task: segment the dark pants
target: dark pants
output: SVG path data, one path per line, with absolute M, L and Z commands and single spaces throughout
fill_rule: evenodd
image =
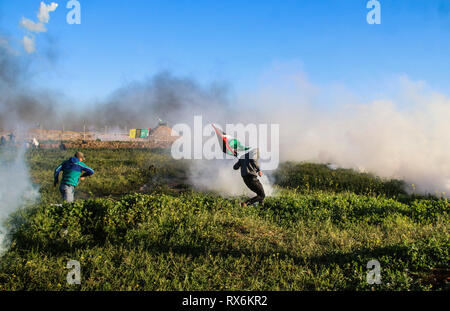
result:
M 264 201 L 265 195 L 265 193 L 262 185 L 256 176 L 250 175 L 248 175 L 243 177 L 243 179 L 245 183 L 249 189 L 257 194 L 257 196 L 250 199 L 245 202 L 247 204 L 255 204 L 253 203 L 258 202 L 262 205 Z

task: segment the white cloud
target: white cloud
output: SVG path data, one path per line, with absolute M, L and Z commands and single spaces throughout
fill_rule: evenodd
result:
M 26 29 L 31 32 L 37 33 L 46 32 L 47 30 L 42 22 L 37 23 L 27 18 L 23 17 L 20 24 Z
M 24 36 L 23 41 L 22 40 L 25 49 L 27 53 L 31 54 L 35 52 L 36 51 L 35 44 L 35 39 L 34 37 Z
M 50 18 L 50 17 L 49 13 L 55 11 L 58 6 L 58 4 L 53 2 L 52 3 L 48 5 L 43 2 L 40 3 L 40 8 L 39 12 L 37 16 L 40 22 L 43 23 L 48 23 Z
M 55 11 L 58 6 L 58 4 L 54 2 L 48 5 L 41 1 L 39 11 L 37 15 L 38 22 L 33 21 L 27 18 L 23 17 L 20 23 L 24 28 L 33 33 L 39 33 L 46 32 L 47 30 L 44 24 L 48 23 L 50 18 L 50 12 Z M 35 40 L 34 36 L 25 35 L 22 41 L 25 51 L 30 54 L 35 52 L 36 50 L 35 44 Z

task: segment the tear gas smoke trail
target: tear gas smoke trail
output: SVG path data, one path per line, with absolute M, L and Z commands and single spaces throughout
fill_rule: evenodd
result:
M 5 238 L 6 236 L 7 230 L 4 224 L 10 214 L 36 201 L 39 196 L 37 189 L 32 184 L 29 177 L 28 168 L 25 161 L 25 148 L 22 147 L 17 150 L 10 148 L 3 147 L 0 151 L 0 251 L 4 250 L 6 242 Z
M 266 122 L 280 123 L 280 161 L 306 161 L 322 163 L 334 163 L 341 167 L 365 171 L 387 178 L 403 179 L 409 184 L 415 184 L 417 192 L 450 195 L 450 99 L 447 95 L 434 91 L 423 82 L 411 81 L 407 76 L 401 76 L 390 81 L 391 89 L 386 87 L 383 96 L 372 100 L 362 100 L 344 88 L 321 87 L 310 84 L 302 72 L 292 73 L 274 79 L 240 100 L 258 106 L 258 114 L 253 118 Z M 275 111 L 273 107 L 284 107 Z
M 233 164 L 238 160 L 195 160 L 191 162 L 189 169 L 189 177 L 190 183 L 200 190 L 217 192 L 221 195 L 230 196 L 244 195 L 249 196 L 254 196 L 255 194 L 247 188 L 240 174 L 240 170 L 233 170 Z M 275 194 L 272 183 L 267 175 L 263 175 L 260 179 L 265 191 L 266 196 L 271 196 Z

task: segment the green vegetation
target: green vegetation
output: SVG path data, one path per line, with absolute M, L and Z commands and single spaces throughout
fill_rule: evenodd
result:
M 136 192 L 144 192 L 139 189 L 145 185 L 145 192 L 174 192 L 168 186 L 181 186 L 185 183 L 186 175 L 186 162 L 173 160 L 168 156 L 168 152 L 160 149 L 150 151 L 145 149 L 86 149 L 87 163 L 95 170 L 95 174 L 81 183 L 77 189 L 77 197 L 83 199 L 108 196 L 117 198 L 123 195 Z M 61 203 L 59 191 L 53 187 L 53 171 L 60 163 L 73 155 L 75 150 L 60 151 L 56 150 L 31 150 L 28 155 L 33 181 L 40 186 L 41 200 L 46 203 Z
M 347 170 L 330 170 L 322 165 L 286 163 L 275 174 L 279 194 L 266 200 L 265 206 L 239 207 L 239 198 L 224 198 L 216 194 L 197 192 L 186 184 L 187 163 L 172 160 L 164 151 L 130 150 L 86 150 L 87 163 L 97 171 L 95 176 L 81 183 L 77 193 L 78 200 L 71 204 L 53 205 L 60 202 L 59 194 L 52 184 L 53 169 L 74 151 L 33 151 L 27 154 L 34 182 L 40 185 L 41 202 L 12 215 L 9 221 L 12 245 L 0 260 L 0 290 L 448 290 L 449 264 L 449 202 L 444 198 L 407 196 L 400 181 L 389 181 Z M 382 285 L 370 285 L 366 283 L 367 261 L 377 259 L 381 265 Z M 80 260 L 82 271 L 82 285 L 67 285 L 68 260 Z
M 349 169 L 344 169 L 340 168 L 335 170 L 329 169 L 326 164 L 298 163 L 287 162 L 281 164 L 275 175 L 277 182 L 280 186 L 299 189 L 308 191 L 309 189 L 339 192 L 352 192 L 357 194 L 372 195 L 400 196 L 406 194 L 404 182 L 399 180 L 386 180 L 367 173 L 359 173 Z

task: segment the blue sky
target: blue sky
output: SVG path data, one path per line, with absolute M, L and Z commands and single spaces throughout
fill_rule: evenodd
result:
M 102 99 L 125 83 L 150 77 L 162 70 L 168 70 L 177 75 L 191 77 L 205 84 L 216 81 L 226 83 L 236 93 L 254 88 L 264 74 L 277 63 L 297 64 L 307 75 L 309 80 L 318 85 L 342 84 L 358 93 L 363 93 L 393 76 L 405 74 L 413 80 L 423 80 L 440 92 L 450 93 L 450 1 L 418 0 L 381 0 L 381 25 L 369 25 L 366 21 L 366 0 L 291 0 L 276 1 L 224 0 L 195 1 L 167 0 L 79 0 L 82 6 L 82 25 L 67 25 L 66 20 L 66 0 L 53 0 L 60 5 L 51 15 L 47 33 L 36 36 L 36 53 L 27 56 L 20 42 L 26 31 L 18 25 L 22 17 L 35 19 L 41 0 L 1 0 L 0 5 L 0 33 L 8 36 L 11 45 L 20 52 L 19 57 L 32 63 L 32 77 L 34 83 L 58 90 L 67 95 L 73 102 L 83 104 Z M 52 61 L 48 61 L 47 55 L 52 55 Z

